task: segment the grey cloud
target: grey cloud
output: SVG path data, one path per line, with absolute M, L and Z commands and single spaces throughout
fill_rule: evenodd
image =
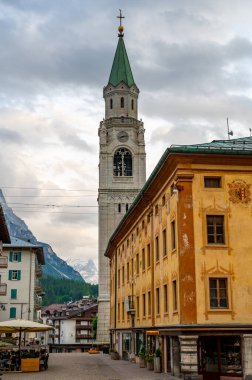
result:
M 23 138 L 18 132 L 7 129 L 9 128 L 4 128 L 0 126 L 0 143 L 3 142 L 13 143 L 18 144 L 22 143 L 24 140 Z
M 63 141 L 65 145 L 74 147 L 75 148 L 82 150 L 83 152 L 94 153 L 96 149 L 96 148 L 87 143 L 86 141 L 81 138 L 76 134 L 66 134 L 62 136 L 60 136 L 60 137 L 62 141 Z

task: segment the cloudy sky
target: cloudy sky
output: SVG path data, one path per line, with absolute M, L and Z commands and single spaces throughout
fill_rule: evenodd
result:
M 125 18 L 125 42 L 135 81 L 140 89 L 139 116 L 146 124 L 147 176 L 151 172 L 157 161 L 156 151 L 162 153 L 168 145 L 203 142 L 227 137 L 226 120 L 228 116 L 235 137 L 249 136 L 252 118 L 252 31 L 251 24 L 252 4 L 250 0 L 177 0 L 123 0 L 0 0 L 0 31 L 1 39 L 0 62 L 0 164 L 1 178 L 0 185 L 9 204 L 18 216 L 22 217 L 39 240 L 49 243 L 63 260 L 69 257 L 84 259 L 92 258 L 97 262 L 97 234 L 98 140 L 97 132 L 100 120 L 104 118 L 103 86 L 107 84 L 117 43 L 118 8 L 122 8 Z

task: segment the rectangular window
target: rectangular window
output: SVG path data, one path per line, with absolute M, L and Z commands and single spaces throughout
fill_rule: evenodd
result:
M 213 308 L 228 308 L 228 301 L 227 282 L 227 278 L 211 278 L 209 279 L 210 293 L 210 307 Z
M 207 188 L 221 188 L 221 177 L 204 177 L 204 187 Z
M 157 217 L 158 213 L 158 205 L 159 204 L 155 205 L 155 214 Z
M 164 207 L 165 206 L 165 202 L 166 200 L 165 195 L 163 195 L 162 200 L 162 206 Z
M 175 221 L 174 219 L 171 223 L 171 246 L 172 250 L 175 250 L 176 248 L 176 228 Z
M 136 254 L 136 273 L 138 276 L 139 272 L 139 254 Z
M 20 280 L 21 278 L 21 270 L 9 270 L 9 279 L 10 281 L 15 280 L 13 281 L 17 280 Z
M 151 255 L 150 244 L 148 244 L 147 247 L 147 267 L 150 267 L 151 263 Z
M 127 262 L 127 282 L 129 282 L 129 271 L 130 273 L 129 268 L 129 262 Z
M 156 257 L 156 261 L 159 261 L 159 238 L 160 237 L 156 236 L 155 241 L 155 245 Z
M 163 256 L 164 258 L 167 254 L 167 246 L 166 233 L 166 229 L 164 229 L 162 233 L 163 241 Z
M 207 215 L 207 243 L 210 244 L 225 244 L 224 227 L 224 216 L 222 215 Z
M 151 291 L 148 291 L 148 316 L 152 315 L 151 314 Z
M 9 257 L 9 261 L 12 262 L 21 262 L 21 258 L 22 254 L 21 252 L 10 252 Z
M 123 265 L 122 270 L 122 285 L 124 285 L 125 277 L 125 270 Z
M 145 220 L 142 220 L 142 229 L 144 229 L 145 225 Z
M 11 289 L 11 299 L 17 299 L 17 289 Z
M 120 269 L 118 269 L 118 280 L 117 278 L 118 287 L 120 287 Z
M 138 319 L 139 317 L 139 296 L 137 296 L 136 299 L 136 310 L 137 308 L 136 313 Z
M 144 293 L 142 296 L 142 302 L 143 302 L 142 306 L 143 310 L 142 309 L 143 313 L 143 317 L 147 316 L 146 315 L 146 296 Z
M 125 311 L 124 302 L 122 302 L 122 321 L 124 321 L 125 317 Z
M 121 312 L 120 307 L 120 303 L 118 303 L 118 321 L 120 321 L 120 310 Z
M 142 271 L 145 271 L 145 250 L 143 247 L 142 252 Z
M 173 310 L 176 311 L 177 311 L 177 282 L 175 279 L 172 283 L 173 289 Z
M 160 292 L 159 288 L 156 288 L 156 314 L 159 315 L 160 313 Z
M 131 274 L 133 277 L 134 273 L 134 260 L 132 257 L 131 262 Z
M 164 313 L 167 313 L 168 311 L 168 289 L 167 285 L 164 285 L 163 288 L 163 295 L 164 299 L 163 297 L 164 303 Z
M 16 307 L 10 307 L 10 318 L 16 318 Z

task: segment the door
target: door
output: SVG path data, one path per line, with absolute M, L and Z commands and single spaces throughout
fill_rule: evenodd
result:
M 219 363 L 219 357 L 218 353 L 219 349 L 218 345 L 219 343 L 217 337 L 207 337 L 202 343 L 202 368 L 203 380 L 220 380 Z

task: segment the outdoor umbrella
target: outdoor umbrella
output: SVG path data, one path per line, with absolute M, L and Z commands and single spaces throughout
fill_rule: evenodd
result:
M 0 333 L 12 333 L 19 332 L 19 355 L 21 355 L 21 333 L 24 332 L 38 332 L 43 331 L 54 330 L 54 327 L 35 322 L 29 320 L 21 319 L 12 319 L 14 320 L 3 321 L 5 322 L 0 322 Z

